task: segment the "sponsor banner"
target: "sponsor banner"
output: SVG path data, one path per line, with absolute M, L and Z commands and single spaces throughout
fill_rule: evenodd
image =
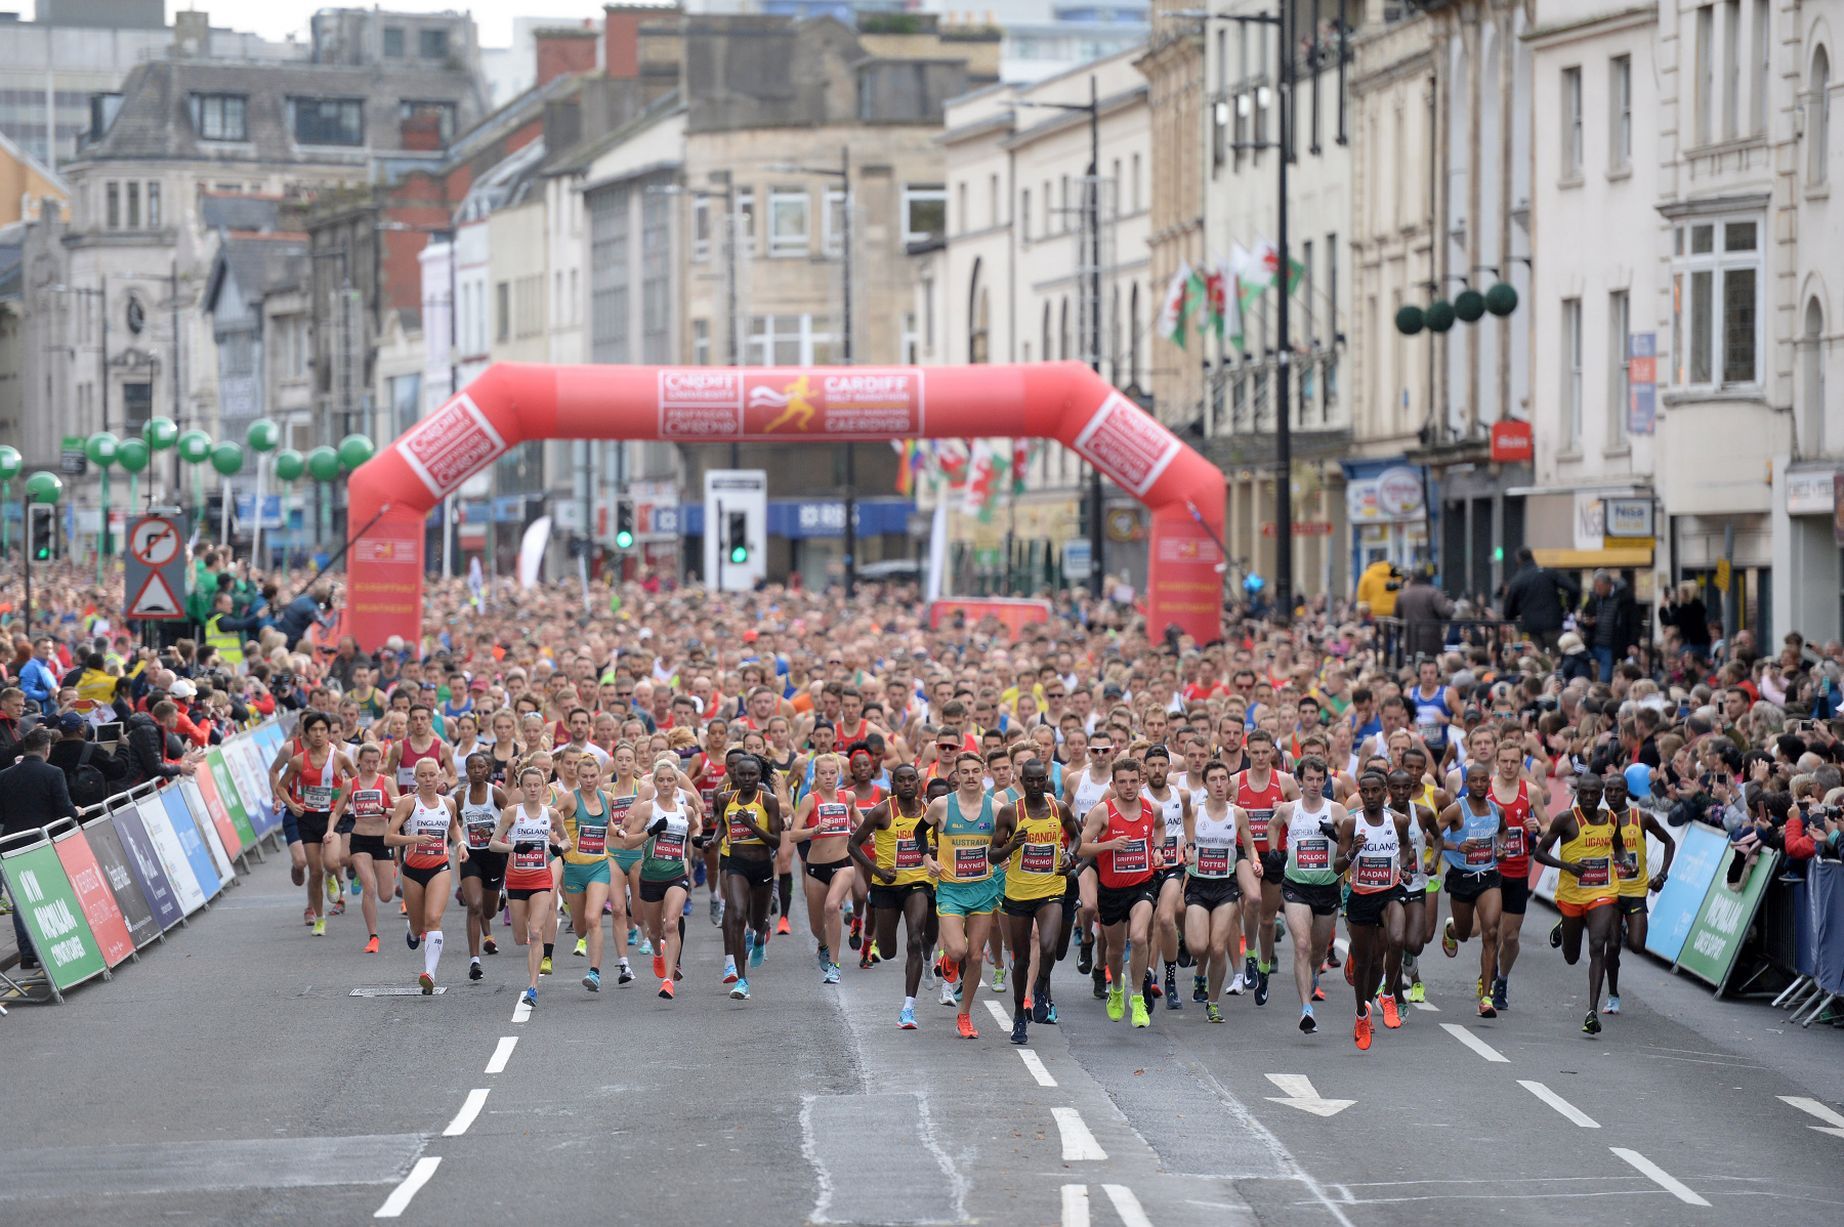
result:
M 107 966 L 114 968 L 133 954 L 135 945 L 124 917 L 108 881 L 83 831 L 75 827 L 53 838 L 58 859 Z
M 459 488 L 464 481 L 508 449 L 506 443 L 489 420 L 465 391 L 419 423 L 393 445 L 434 496 L 441 498 Z
M 1677 962 L 1713 882 L 1726 864 L 1727 839 L 1720 829 L 1694 822 L 1685 828 L 1680 836 L 1670 876 L 1654 900 L 1650 915 L 1646 946 L 1649 952 L 1669 962 Z
M 1719 996 L 1725 989 L 1747 935 L 1780 860 L 1779 853 L 1769 850 L 1758 857 L 1737 890 L 1730 889 L 1725 879 L 1729 863 L 1739 853 L 1728 847 L 1680 952 L 1675 966 L 1711 984 Z
M 106 815 L 100 815 L 83 826 L 85 836 L 117 903 L 134 946 L 138 948 L 146 945 L 161 933 L 161 928 L 135 875 L 129 866 L 127 853 L 112 820 Z
M 967 625 L 975 625 L 988 617 L 995 618 L 1007 631 L 1011 639 L 1016 640 L 1027 626 L 1049 622 L 1053 611 L 1048 602 L 1023 599 L 956 599 L 930 601 L 928 608 L 929 625 L 933 629 L 962 618 Z
M 186 781 L 198 798 L 198 802 L 217 835 L 217 840 L 229 857 L 234 858 L 242 854 L 245 848 L 249 846 L 223 806 L 216 798 L 216 782 L 212 772 L 208 769 Z
M 184 914 L 189 915 L 205 906 L 206 894 L 165 809 L 158 797 L 144 797 L 134 806 L 148 840 L 157 855 Z
M 254 796 L 257 801 L 255 809 L 247 812 L 261 835 L 266 836 L 280 829 L 280 812 L 270 792 L 268 766 L 274 751 L 263 751 L 256 744 L 244 743 L 232 758 L 233 771 L 242 782 L 245 794 Z M 282 741 L 278 734 L 274 743 L 278 747 Z
M 1833 862 L 1809 861 L 1807 884 L 1807 913 L 1812 935 L 1812 974 L 1825 992 L 1844 996 L 1844 866 Z
M 211 854 L 186 804 L 184 796 L 175 789 L 169 787 L 159 792 L 159 800 L 206 899 L 214 897 L 222 888 L 223 878 L 219 875 Z
M 104 972 L 106 963 L 56 851 L 48 841 L 21 852 L 9 853 L 0 861 L 15 904 L 35 952 L 52 985 L 61 992 Z
M 736 371 L 695 368 L 691 369 L 662 369 L 658 374 L 659 431 L 661 438 L 729 438 L 742 434 L 742 376 Z
M 1221 548 L 1208 529 L 1182 513 L 1160 512 L 1149 550 L 1147 591 L 1150 637 L 1162 636 L 1170 624 L 1202 643 L 1221 637 L 1222 599 L 1224 576 L 1218 568 L 1222 561 Z
M 220 810 L 233 827 L 241 845 L 255 844 L 259 836 L 238 799 L 231 773 L 221 748 L 212 748 L 204 759 L 208 771 L 194 775 L 207 810 L 217 822 Z
M 1143 497 L 1179 452 L 1182 444 L 1171 433 L 1137 405 L 1118 393 L 1110 393 L 1076 437 L 1073 448 L 1130 493 Z
M 665 439 L 761 438 L 773 439 L 914 437 L 925 433 L 925 375 L 919 368 L 771 368 L 721 371 L 704 368 L 667 368 L 658 373 L 659 433 Z
M 128 806 L 111 812 L 110 821 L 122 843 L 130 870 L 148 903 L 158 928 L 164 933 L 185 919 L 185 909 L 148 832 L 136 806 Z
M 169 786 L 169 791 L 177 791 L 184 806 L 203 839 L 221 881 L 229 881 L 235 877 L 235 869 L 230 855 L 203 800 L 200 790 L 193 779 L 183 777 Z

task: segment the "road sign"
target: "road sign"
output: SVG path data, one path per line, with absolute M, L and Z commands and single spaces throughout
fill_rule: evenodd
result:
M 1062 548 L 1063 573 L 1065 581 L 1072 583 L 1086 581 L 1090 576 L 1092 564 L 1091 543 L 1086 540 L 1072 540 L 1064 544 Z
M 130 523 L 127 534 L 128 550 L 124 557 L 125 606 L 128 618 L 143 620 L 182 620 L 186 618 L 185 602 L 186 586 L 184 544 L 187 538 L 186 517 L 176 512 L 160 512 L 138 517 Z

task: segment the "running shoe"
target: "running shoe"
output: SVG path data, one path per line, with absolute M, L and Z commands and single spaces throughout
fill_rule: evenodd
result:
M 312 936 L 324 936 L 326 932 L 326 923 L 324 917 L 316 917 L 313 923 L 312 932 Z
M 1190 968 L 1195 962 L 1189 950 L 1184 937 L 1181 932 L 1179 939 L 1179 948 L 1177 961 L 1178 967 Z
M 848 946 L 855 951 L 860 949 L 862 942 L 862 919 L 854 916 L 851 922 L 848 939 Z
M 1154 978 L 1150 967 L 1144 974 L 1139 995 L 1146 1007 L 1150 1010 L 1153 1001 L 1163 995 L 1162 990 Z
M 1028 1041 L 1028 1016 L 1022 1012 L 1017 1012 L 1014 1017 L 1011 1030 L 1010 1040 L 1015 1045 L 1024 1046 Z
M 1478 1016 L 1485 1019 L 1496 1019 L 1497 1013 L 1490 996 L 1480 996 L 1478 1007 Z
M 652 968 L 654 977 L 660 979 L 666 978 L 667 972 L 665 961 L 662 955 L 655 954 L 652 959 Z
M 954 1002 L 957 1007 L 962 1003 L 965 993 L 965 981 L 952 985 L 952 991 Z
M 1131 1025 L 1136 1028 L 1145 1028 L 1150 1026 L 1150 1014 L 1143 998 L 1135 998 L 1131 1003 Z
M 399 899 L 399 914 L 407 917 L 407 903 Z M 510 924 L 509 913 L 504 919 L 503 923 Z
M 1058 1014 L 1053 1000 L 1048 1003 L 1046 1008 L 1045 1015 L 1041 1021 L 1047 1025 L 1057 1025 L 1058 1021 Z
M 601 981 L 600 973 L 594 969 L 590 969 L 582 978 L 581 982 L 586 989 L 593 992 L 599 992 Z
M 1353 1035 L 1356 1046 L 1360 1051 L 1368 1051 L 1371 1046 L 1372 1038 L 1372 1024 L 1368 1007 L 1361 1013 L 1355 1019 Z
M 692 916 L 694 909 L 694 903 L 688 898 L 683 905 L 681 914 L 683 918 L 688 918 Z
M 1270 983 L 1270 973 L 1263 971 L 1258 971 L 1254 995 L 1254 999 L 1257 1006 L 1265 1006 L 1269 1000 L 1271 988 Z
M 406 928 L 405 939 L 407 947 L 411 950 L 417 950 L 421 943 L 421 937 L 418 935 L 406 924 Z
M 765 935 L 757 935 L 756 939 L 749 955 L 749 965 L 753 968 L 762 966 L 765 960 L 767 939 Z
M 1560 920 L 1549 930 L 1548 939 L 1549 944 L 1552 948 L 1560 949 L 1563 941 L 1563 926 Z
M 1329 968 L 1335 968 L 1340 966 L 1340 957 L 1335 943 L 1328 946 L 1324 964 Z
M 824 973 L 832 964 L 831 953 L 828 947 L 822 943 L 817 947 L 816 956 L 819 969 Z
M 1320 985 L 1317 973 L 1313 975 L 1311 998 L 1312 1002 L 1322 1002 L 1326 1000 L 1324 992 Z
M 944 980 L 939 983 L 939 994 L 938 998 L 941 1005 L 951 1007 L 956 1004 L 956 997 L 953 986 Z
M 1310 1005 L 1302 1006 L 1302 1013 L 1298 1024 L 1301 1032 L 1308 1035 L 1315 1034 L 1318 1028 L 1316 1019 Z
M 671 978 L 662 977 L 657 992 L 657 996 L 662 999 L 671 1000 L 675 999 L 675 990 Z
M 1258 971 L 1258 963 L 1256 958 L 1252 956 L 1245 956 L 1243 967 L 1238 976 L 1243 982 L 1245 987 L 1251 987 L 1255 984 Z
M 1407 991 L 1407 999 L 1410 1003 L 1417 1004 L 1424 1003 L 1426 999 L 1425 986 L 1418 980 L 1410 985 Z
M 585 957 L 587 950 L 586 938 L 580 937 L 576 939 L 573 955 L 576 957 Z
M 470 963 L 468 976 L 470 980 L 476 981 L 483 978 L 484 972 L 482 966 L 477 960 Z
M 537 1002 L 537 992 L 535 988 L 528 987 L 521 995 L 521 1001 L 528 1006 L 536 1007 Z
M 636 953 L 643 956 L 653 954 L 652 944 L 649 938 L 641 936 L 637 942 L 630 938 L 629 945 Z
M 840 981 L 840 969 L 838 964 L 830 964 L 824 973 L 822 983 L 829 985 L 837 985 Z
M 1441 942 L 1443 953 L 1449 958 L 1456 957 L 1459 947 L 1459 943 L 1453 932 L 1453 922 L 1451 916 L 1444 921 Z
M 1110 990 L 1108 977 L 1105 967 L 1096 966 L 1091 974 L 1093 985 L 1093 995 L 1095 999 L 1102 1000 L 1106 998 Z
M 994 992 L 1004 992 L 1006 984 L 1006 969 L 1002 967 L 993 968 L 992 987 Z
M 1208 1002 L 1205 1008 L 1205 1015 L 1207 1022 L 1221 1024 L 1224 1020 L 1220 1006 L 1214 1002 Z
M 628 945 L 633 946 L 637 944 L 641 941 L 639 930 L 637 925 L 631 924 L 628 927 L 626 940 Z
M 1176 974 L 1174 968 L 1168 965 L 1164 979 L 1163 991 L 1168 1010 L 1178 1010 L 1183 1008 L 1178 993 L 1176 983 Z
M 1503 977 L 1494 978 L 1491 994 L 1491 998 L 1495 1009 L 1502 1012 L 1508 1010 L 1508 982 Z
M 1348 985 L 1355 986 L 1355 970 L 1354 963 L 1350 960 L 1346 960 L 1344 964 L 1344 976 Z M 1328 966 L 1337 966 L 1337 963 L 1328 960 Z
M 1208 988 L 1206 975 L 1201 974 L 1193 974 L 1192 996 L 1193 1002 L 1202 1003 L 1208 1001 Z
M 547 976 L 552 974 L 553 970 L 553 962 L 551 956 L 545 956 L 541 958 L 539 971 L 541 976 Z
M 629 964 L 623 962 L 618 965 L 617 974 L 617 987 L 624 987 L 631 983 L 636 978 Z
M 343 897 L 337 897 L 330 906 L 328 914 L 336 916 L 345 914 L 346 908 L 346 904 Z
M 304 926 L 310 926 L 313 924 L 316 914 L 311 906 L 304 908 L 303 919 Z
M 363 950 L 363 953 L 370 954 L 376 954 L 380 952 L 380 948 L 378 936 L 373 933 L 369 939 Z
M 1382 1015 L 1384 1024 L 1387 1029 L 1398 1029 L 1402 1024 L 1400 1009 L 1396 997 L 1386 994 L 1380 997 Z
M 362 892 L 362 885 L 358 880 L 354 872 L 348 869 L 350 894 L 354 897 L 359 897 Z
M 1230 995 L 1241 995 L 1247 985 L 1244 972 L 1238 970 L 1224 990 Z
M 862 947 L 858 964 L 859 969 L 867 970 L 874 966 L 876 960 L 874 956 L 872 944 L 867 943 Z
M 1093 954 L 1094 942 L 1085 940 L 1080 942 L 1077 967 L 1079 974 L 1086 975 L 1091 973 L 1093 966 Z
M 326 894 L 329 902 L 337 902 L 341 896 L 337 876 L 329 873 L 323 880 Z
M 723 917 L 723 903 L 721 899 L 713 894 L 710 899 L 709 909 L 711 924 L 716 925 L 721 925 Z
M 304 885 L 306 878 L 305 865 L 291 865 L 290 873 L 292 882 L 296 887 L 300 887 Z
M 955 983 L 959 977 L 959 964 L 947 958 L 944 952 L 940 957 L 938 962 L 939 974 L 944 981 L 950 984 Z
M 961 1038 L 970 1040 L 979 1038 L 979 1031 L 974 1027 L 970 1013 L 959 1013 L 957 1017 L 956 1024 L 957 1032 Z
M 487 937 L 483 939 L 482 946 L 483 953 L 490 956 L 498 954 L 498 948 L 495 940 L 491 937 Z
M 1050 1012 L 1050 1002 L 1047 996 L 1039 996 L 1028 999 L 1028 1007 L 1031 1013 L 1032 1021 L 1042 1024 L 1048 1023 Z
M 1608 1015 L 1617 1015 L 1621 1013 L 1621 999 L 1619 995 L 1613 994 L 1607 998 L 1603 1012 Z
M 1591 1035 L 1598 1035 L 1602 1029 L 1598 1014 L 1594 1011 L 1590 1011 L 1586 1016 L 1581 1029 L 1584 1034 Z
M 791 927 L 787 917 L 784 913 L 779 919 L 776 926 L 775 931 L 777 935 L 789 935 L 791 932 Z
M 917 1030 L 918 1026 L 912 1006 L 906 1005 L 900 1010 L 898 1022 L 899 1029 L 906 1030 Z
M 733 1000 L 749 1000 L 750 994 L 747 978 L 738 978 L 732 987 L 730 995 Z
M 724 960 L 724 970 L 721 983 L 726 984 L 736 984 L 739 978 L 735 961 L 732 956 L 726 956 Z
M 1118 1021 L 1122 1019 L 1125 1013 L 1124 990 L 1117 987 L 1106 990 L 1106 1012 L 1110 1021 Z

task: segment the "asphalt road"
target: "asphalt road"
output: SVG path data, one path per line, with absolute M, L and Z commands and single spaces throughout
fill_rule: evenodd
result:
M 1763 1005 L 1712 1002 L 1706 990 L 1629 956 L 1624 1013 L 1596 1040 L 1579 1034 L 1586 977 L 1541 943 L 1550 915 L 1537 908 L 1509 1014 L 1481 1022 L 1468 1001 L 1475 962 L 1423 956 L 1431 1001 L 1361 1054 L 1350 1041 L 1350 992 L 1334 974 L 1318 1037 L 1301 1037 L 1290 983 L 1263 1009 L 1246 996 L 1227 1000 L 1225 1026 L 1207 1025 L 1201 1006 L 1156 1010 L 1150 1030 L 1109 1023 L 1070 964 L 1057 977 L 1061 1025 L 1033 1027 L 1030 1047 L 1017 1050 L 980 996 L 977 1043 L 955 1037 L 951 1011 L 924 999 L 919 1032 L 899 1032 L 900 970 L 890 963 L 822 987 L 797 903 L 796 935 L 773 941 L 749 1003 L 730 1002 L 717 977 L 721 949 L 699 898 L 679 1000 L 661 1002 L 643 985 L 586 993 L 567 946 L 530 1017 L 515 1009 L 524 963 L 509 942 L 478 985 L 466 982 L 460 909 L 451 910 L 441 995 L 352 997 L 353 989 L 410 989 L 421 964 L 387 922 L 383 955 L 364 956 L 357 907 L 310 938 L 281 858 L 272 858 L 224 899 L 109 983 L 83 987 L 65 1007 L 19 1007 L 4 1021 L 8 1108 L 0 1116 L 0 1220 L 352 1223 L 395 1209 L 406 1222 L 950 1223 L 1167 1225 L 1185 1223 L 1422 1224 L 1431 1220 L 1667 1224 L 1748 1220 L 1751 1227 L 1844 1220 L 1844 1129 L 1781 1099 L 1784 1095 L 1836 1111 L 1844 1094 L 1844 1039 L 1823 1028 L 1801 1033 Z

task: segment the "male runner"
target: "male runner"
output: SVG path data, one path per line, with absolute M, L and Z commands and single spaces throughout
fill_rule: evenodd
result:
M 1569 965 L 1579 962 L 1584 932 L 1588 938 L 1589 959 L 1588 978 L 1590 1007 L 1581 1029 L 1584 1034 L 1598 1035 L 1602 1028 L 1599 1016 L 1603 977 L 1618 919 L 1618 885 L 1612 867 L 1624 854 L 1621 825 L 1599 806 L 1604 792 L 1601 778 L 1585 774 L 1576 780 L 1575 805 L 1555 815 L 1532 854 L 1540 864 L 1557 866 L 1561 871 L 1554 900 L 1562 916 L 1558 933 L 1551 933 L 1552 944 L 1560 947 Z
M 1275 824 L 1272 819 L 1279 805 L 1302 797 L 1302 784 L 1274 767 L 1275 746 L 1272 735 L 1258 728 L 1247 735 L 1244 745 L 1251 765 L 1235 776 L 1231 802 L 1249 814 L 1251 884 L 1258 883 L 1259 899 L 1243 907 L 1243 934 L 1247 949 L 1244 966 L 1238 977 L 1244 986 L 1253 988 L 1257 1005 L 1265 1005 L 1270 997 L 1269 976 L 1275 964 L 1275 919 L 1282 906 L 1282 885 L 1287 859 L 1283 842 L 1274 836 L 1285 834 L 1285 823 Z M 1241 989 L 1233 982 L 1229 992 L 1236 994 Z M 1323 790 L 1321 785 L 1311 789 L 1316 794 Z
M 1350 945 L 1345 973 L 1356 994 L 1355 1046 L 1368 1051 L 1372 1040 L 1371 1000 L 1375 997 L 1389 955 L 1401 955 L 1405 920 L 1401 886 L 1403 874 L 1414 866 L 1414 853 L 1410 838 L 1410 818 L 1404 813 L 1386 808 L 1387 780 L 1379 770 L 1363 772 L 1358 782 L 1361 811 L 1346 816 L 1339 824 L 1339 853 L 1333 867 L 1349 873 L 1351 892 L 1345 908 Z M 1392 987 L 1381 999 L 1385 1026 L 1393 1030 L 1401 1026 L 1400 1007 Z
M 1459 945 L 1471 936 L 1476 926 L 1481 939 L 1480 976 L 1477 991 L 1479 1017 L 1496 1018 L 1497 1010 L 1489 990 L 1496 980 L 1497 934 L 1501 897 L 1497 852 L 1507 827 L 1506 816 L 1490 798 L 1490 767 L 1477 761 L 1467 766 L 1464 794 L 1440 813 L 1438 826 L 1446 868 L 1443 876 L 1452 911 L 1443 929 L 1442 949 L 1449 959 L 1457 956 Z
M 1024 762 L 1020 777 L 1021 797 L 998 808 L 993 838 L 995 860 L 1006 861 L 1002 908 L 1013 954 L 1014 1016 L 1011 1041 L 1022 1046 L 1028 1039 L 1027 1018 L 1043 1023 L 1055 1021 L 1050 989 L 1051 972 L 1056 961 L 1067 882 L 1074 876 L 1075 864 L 1068 851 L 1081 840 L 1081 827 L 1062 801 L 1048 795 L 1049 773 L 1043 761 L 1033 758 Z M 1037 960 L 1035 982 L 1030 981 L 1032 951 Z
M 1157 810 L 1141 794 L 1141 764 L 1128 756 L 1111 763 L 1112 797 L 1093 806 L 1085 818 L 1077 856 L 1093 857 L 1098 880 L 1097 914 L 1101 929 L 1101 948 L 1096 965 L 1107 975 L 1107 1014 L 1111 1021 L 1119 1021 L 1124 1015 L 1124 985 L 1130 981 L 1137 987 L 1132 999 L 1132 1026 L 1149 1027 L 1150 931 L 1156 896 L 1156 875 L 1163 865 L 1162 830 Z M 1131 943 L 1130 980 L 1122 980 L 1122 959 Z
M 1161 815 L 1164 868 L 1159 872 L 1155 919 L 1157 944 L 1164 967 L 1163 992 L 1168 1010 L 1182 1009 L 1176 985 L 1176 968 L 1180 955 L 1180 923 L 1185 912 L 1184 894 L 1189 845 L 1187 833 L 1193 815 L 1190 795 L 1169 783 L 1170 755 L 1165 745 L 1153 745 L 1143 756 L 1147 779 L 1144 795 Z
M 1345 806 L 1322 796 L 1328 769 L 1324 761 L 1310 755 L 1296 764 L 1299 795 L 1275 806 L 1269 826 L 1282 840 L 1279 892 L 1284 905 L 1296 986 L 1301 1004 L 1300 1031 L 1311 1035 L 1318 1029 L 1312 1006 L 1317 990 L 1315 956 L 1329 945 L 1339 904 L 1338 872 L 1334 865 L 1334 844 L 1348 813 Z M 1266 1002 L 1266 972 L 1256 994 L 1258 1003 Z M 1268 857 L 1257 870 L 1266 889 Z
M 1644 950 L 1648 921 L 1648 893 L 1662 889 L 1676 853 L 1675 839 L 1653 813 L 1630 804 L 1627 780 L 1621 772 L 1610 769 L 1605 778 L 1604 793 L 1606 811 L 1616 816 L 1624 852 L 1615 865 L 1618 890 L 1615 905 L 1619 914 L 1609 946 L 1606 964 L 1608 996 L 1604 1013 L 1611 1015 L 1621 1014 L 1619 983 L 1621 941 L 1635 950 Z M 1655 876 L 1648 877 L 1648 834 L 1659 839 L 1663 847 L 1663 862 Z
M 914 1008 L 926 957 L 933 940 L 928 931 L 928 918 L 933 911 L 924 859 L 912 834 L 927 805 L 920 800 L 921 775 L 913 765 L 904 762 L 891 771 L 891 795 L 864 812 L 848 846 L 852 858 L 871 879 L 870 908 L 876 926 L 876 946 L 888 955 L 894 955 L 899 916 L 906 928 L 905 999 L 899 1015 L 900 1029 L 917 1030 Z M 868 838 L 873 844 L 874 860 L 865 854 L 863 846 Z
M 977 1039 L 978 1031 L 972 1024 L 971 1009 L 980 984 L 981 962 L 999 900 L 999 884 L 993 873 L 993 847 L 996 822 L 991 798 L 983 786 L 985 762 L 977 753 L 961 751 L 954 761 L 956 789 L 931 803 L 912 833 L 912 840 L 932 878 L 936 878 L 936 907 L 945 959 L 958 968 L 957 1032 L 965 1039 Z M 939 857 L 927 853 L 926 843 L 929 830 L 937 832 Z

